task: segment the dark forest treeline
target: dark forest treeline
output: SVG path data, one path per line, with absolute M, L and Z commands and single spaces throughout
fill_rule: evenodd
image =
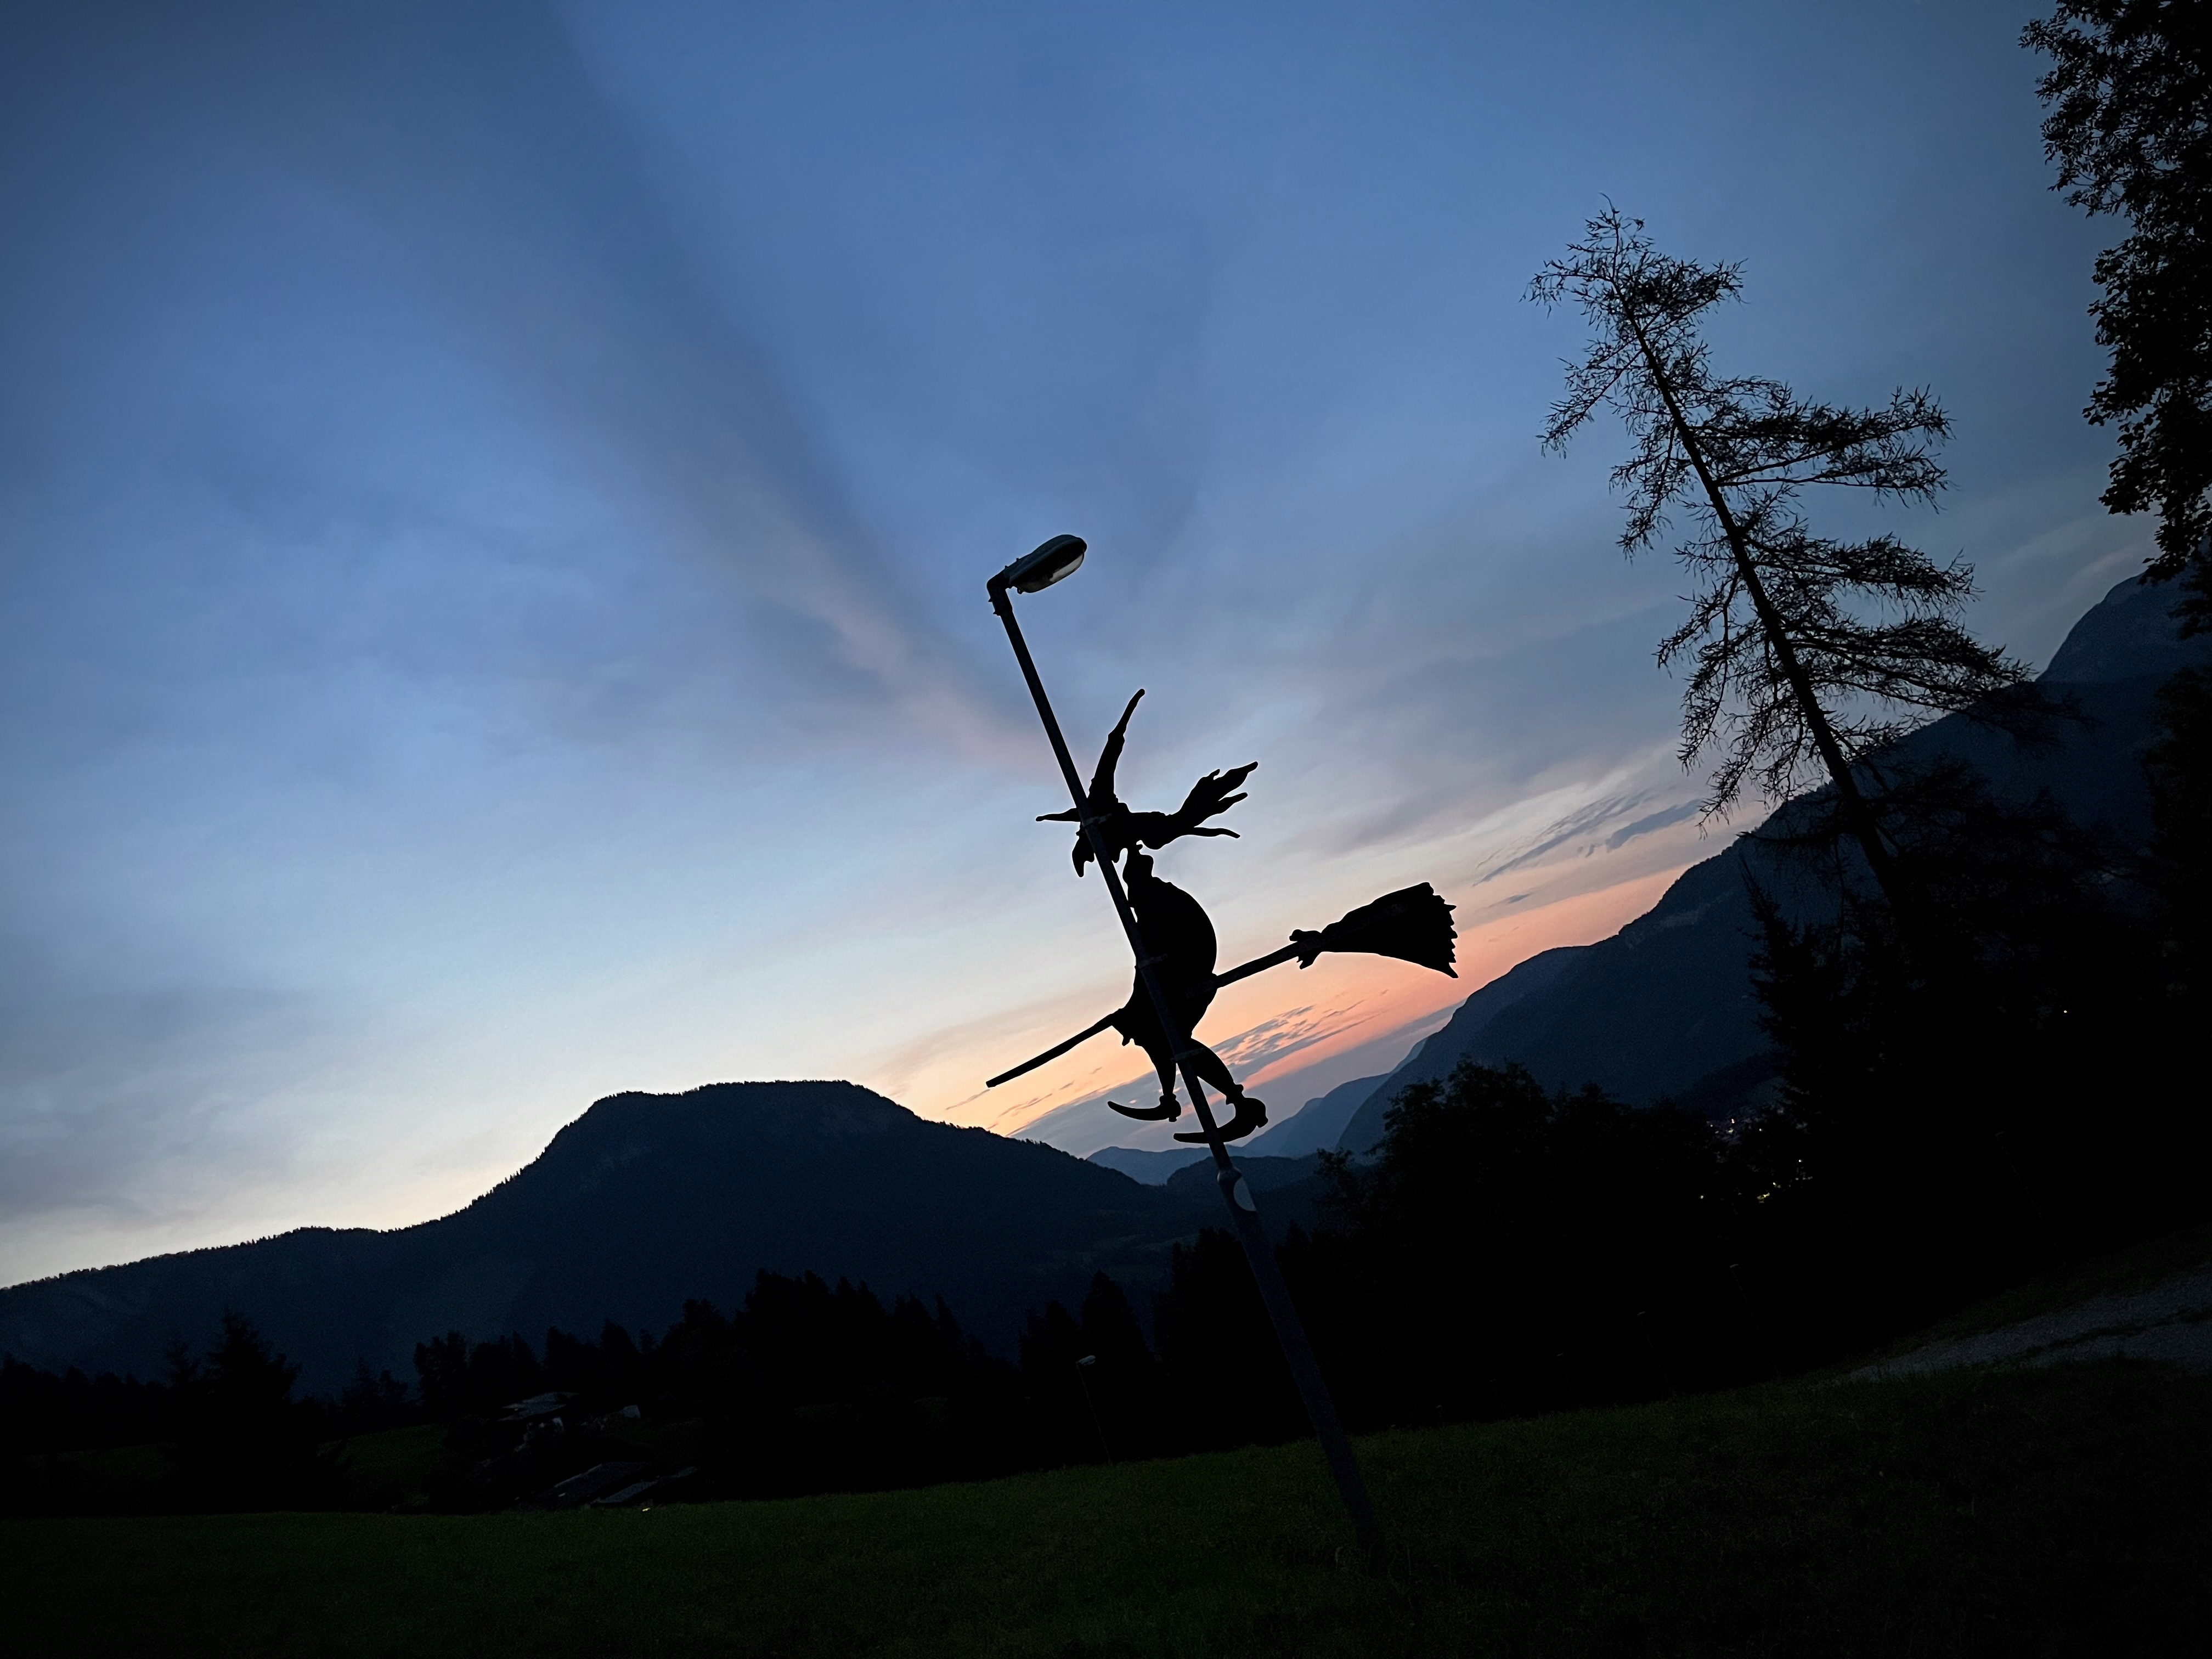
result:
M 151 1445 L 161 1449 L 167 1478 L 130 1505 L 186 1510 L 336 1507 L 345 1502 L 344 1464 L 333 1443 L 378 1430 L 428 1424 L 443 1428 L 444 1456 L 428 1495 L 434 1508 L 479 1510 L 528 1500 L 565 1476 L 598 1463 L 653 1455 L 626 1436 L 653 1421 L 696 1425 L 701 1465 L 684 1489 L 688 1497 L 770 1497 L 980 1478 L 1101 1456 L 1103 1423 L 1118 1455 L 1152 1455 L 1241 1437 L 1193 1438 L 1168 1408 L 1176 1380 L 1155 1361 L 1139 1315 L 1118 1285 L 1098 1274 L 1078 1314 L 1054 1304 L 1030 1319 L 1017 1363 L 996 1357 L 963 1334 L 949 1308 L 902 1297 L 887 1308 L 867 1286 L 762 1273 L 742 1308 L 730 1314 L 696 1300 L 660 1335 L 607 1324 L 595 1339 L 550 1329 L 538 1345 L 519 1334 L 474 1343 L 458 1332 L 417 1345 L 412 1386 L 365 1365 L 337 1400 L 291 1397 L 296 1372 L 242 1316 L 229 1315 L 204 1359 L 177 1346 L 164 1381 L 51 1373 L 0 1360 L 0 1507 L 28 1513 L 100 1507 L 70 1480 L 63 1451 Z M 528 1422 L 515 1420 L 511 1407 L 544 1395 L 566 1397 Z M 1178 1285 L 1212 1242 L 1176 1256 Z
M 167 1377 L 158 1382 L 71 1371 L 59 1376 L 0 1357 L 0 1511 L 63 1513 L 107 1505 L 85 1492 L 72 1468 L 52 1453 L 154 1444 L 163 1453 L 164 1477 L 156 1488 L 137 1493 L 127 1507 L 204 1510 L 336 1508 L 347 1491 L 344 1469 L 325 1444 L 333 1435 L 381 1425 L 404 1411 L 405 1389 L 387 1376 L 368 1385 L 385 1409 L 363 1415 L 366 1401 L 356 1389 L 341 1402 L 293 1398 L 297 1373 L 243 1316 L 227 1314 L 204 1357 L 195 1358 L 181 1341 L 171 1348 Z

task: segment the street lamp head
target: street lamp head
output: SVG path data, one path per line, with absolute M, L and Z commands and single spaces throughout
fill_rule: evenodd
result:
M 1024 593 L 1035 593 L 1060 581 L 1081 567 L 1086 550 L 1086 543 L 1077 536 L 1063 534 L 1051 538 L 1024 556 L 1013 562 L 992 579 L 988 586 L 996 593 L 1010 586 Z

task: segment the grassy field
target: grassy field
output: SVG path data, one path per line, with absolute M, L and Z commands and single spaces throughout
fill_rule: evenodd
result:
M 2199 1651 L 2212 1606 L 2212 1382 L 2109 1364 L 1846 1384 L 1787 1384 L 1628 1409 L 1372 1437 L 1361 1443 L 1389 1538 L 1379 1565 L 1352 1551 L 1315 1449 L 1304 1445 L 887 1494 L 622 1511 L 457 1517 L 354 1515 L 0 1522 L 0 1577 L 18 1650 L 183 1654 L 1284 1655 L 1417 1654 L 2166 1654 Z
M 342 1450 L 348 1481 L 349 1507 L 364 1509 L 391 1510 L 422 1492 L 441 1458 L 447 1432 L 441 1425 L 427 1424 L 358 1436 L 337 1444 Z

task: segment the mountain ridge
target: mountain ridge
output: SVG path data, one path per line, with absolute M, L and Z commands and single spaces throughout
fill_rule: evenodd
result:
M 262 1240 L 85 1269 L 0 1290 L 0 1350 L 33 1365 L 152 1373 L 172 1339 L 204 1342 L 227 1310 L 252 1316 L 316 1390 L 338 1386 L 360 1358 L 407 1376 L 415 1343 L 456 1328 L 477 1340 L 519 1331 L 537 1340 L 549 1324 L 594 1334 L 605 1321 L 650 1328 L 673 1322 L 690 1297 L 734 1305 L 762 1270 L 864 1280 L 882 1295 L 942 1296 L 970 1332 L 1004 1349 L 1028 1309 L 1079 1296 L 1097 1270 L 1140 1285 L 1160 1277 L 1170 1245 L 1211 1218 L 1218 1196 L 1201 1205 L 1044 1146 L 927 1121 L 859 1085 L 813 1081 L 710 1085 L 671 1096 L 629 1091 L 605 1097 L 560 1130 L 532 1163 L 452 1214 L 396 1230 L 300 1228 Z

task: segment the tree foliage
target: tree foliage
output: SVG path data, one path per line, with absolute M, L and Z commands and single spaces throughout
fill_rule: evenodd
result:
M 181 1342 L 172 1350 L 169 1384 L 173 1424 L 170 1450 L 178 1505 L 192 1510 L 314 1509 L 333 1506 L 344 1487 L 343 1472 L 320 1448 L 325 1419 L 314 1404 L 291 1397 L 299 1371 L 264 1338 L 250 1320 L 233 1311 L 223 1316 L 219 1335 L 204 1361 L 194 1359 Z
M 2103 295 L 2092 305 L 2099 343 L 2112 350 L 2110 374 L 2094 390 L 2085 414 L 2095 424 L 2116 423 L 2120 447 L 2102 500 L 2113 513 L 2158 512 L 2160 520 L 2149 577 L 2160 580 L 2192 571 L 2188 615 L 2200 627 L 2212 618 L 2212 14 L 2197 0 L 2062 0 L 2050 17 L 2027 25 L 2021 42 L 2051 60 L 2038 88 L 2050 110 L 2043 127 L 2046 154 L 2059 170 L 2055 187 L 2091 214 L 2115 214 L 2130 221 L 2131 234 L 2099 256 L 2094 273 Z
M 1634 1109 L 1595 1089 L 1550 1091 L 1522 1068 L 1462 1065 L 1446 1080 L 1407 1087 L 1389 1111 L 1379 1159 L 1368 1168 L 1328 1158 L 1334 1225 L 1287 1249 L 1285 1267 L 1348 1414 L 1360 1423 L 1425 1421 L 1639 1397 L 1741 1373 L 1752 1340 L 1727 1272 L 1731 1194 L 1723 1143 L 1702 1120 L 1668 1106 Z
M 2212 987 L 2212 672 L 2198 669 L 2176 673 L 2160 690 L 2158 736 L 2144 760 L 2152 787 L 2154 832 L 2148 874 L 2161 902 L 2159 953 L 2164 972 L 2162 997 L 2174 1012 L 2200 1007 Z

